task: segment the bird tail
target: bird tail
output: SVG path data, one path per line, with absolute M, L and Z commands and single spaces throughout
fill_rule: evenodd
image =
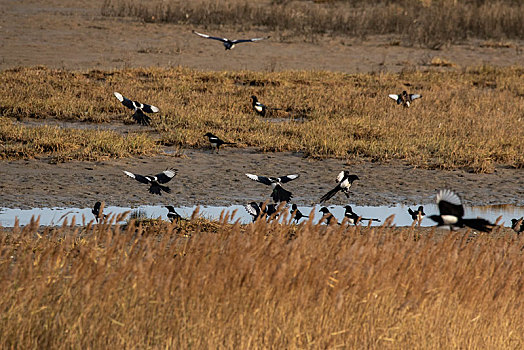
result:
M 485 219 L 479 218 L 475 218 L 477 219 L 462 219 L 462 222 L 464 225 L 476 230 L 484 232 L 489 232 L 493 229 L 494 224 Z
M 338 191 L 339 190 L 338 186 L 337 186 L 321 197 L 320 202 L 321 203 L 326 201 L 333 197 Z
M 361 221 L 370 221 L 381 222 L 381 220 L 374 218 L 360 218 Z
M 277 185 L 273 190 L 271 196 L 274 202 L 289 202 L 291 201 L 292 193 L 286 190 L 279 185 Z
M 163 191 L 170 194 L 171 190 L 169 187 L 160 185 L 158 184 L 152 184 L 149 189 L 149 191 L 152 195 L 153 194 L 161 195 L 161 191 Z
M 233 142 L 224 142 L 224 144 L 226 144 L 233 145 L 237 143 Z
M 139 124 L 145 126 L 149 126 L 151 122 L 151 118 L 145 114 L 140 110 L 137 110 L 132 116 L 135 121 Z

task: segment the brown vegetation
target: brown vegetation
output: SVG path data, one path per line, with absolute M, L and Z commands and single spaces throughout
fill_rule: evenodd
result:
M 260 221 L 246 226 L 227 224 L 226 219 L 216 223 L 195 219 L 179 224 L 158 223 L 146 226 L 132 222 L 124 229 L 105 223 L 81 227 L 41 228 L 35 223 L 24 228 L 0 229 L 0 311 L 0 348 L 233 348 L 237 349 L 258 348 L 523 348 L 524 330 L 522 297 L 524 261 L 521 242 L 508 232 L 499 230 L 491 235 L 468 236 L 465 232 L 436 235 L 435 230 L 353 227 L 349 228 L 318 226 L 308 222 L 298 226 Z

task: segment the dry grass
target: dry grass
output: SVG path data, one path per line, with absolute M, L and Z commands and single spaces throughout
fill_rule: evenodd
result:
M 4 117 L 17 118 L 59 119 L 75 122 L 94 122 L 105 123 L 131 120 L 130 112 L 117 101 L 111 92 L 119 91 L 132 98 L 157 105 L 162 111 L 153 116 L 154 135 L 133 135 L 126 137 L 100 132 L 86 133 L 94 137 L 105 138 L 112 147 L 110 140 L 118 140 L 124 149 L 102 153 L 120 156 L 153 152 L 152 136 L 161 144 L 185 147 L 210 147 L 203 134 L 209 131 L 229 141 L 237 142 L 237 147 L 253 146 L 263 151 L 297 151 L 314 158 L 334 157 L 351 159 L 362 157 L 376 161 L 403 159 L 416 166 L 445 169 L 467 168 L 477 172 L 491 172 L 497 164 L 524 168 L 524 141 L 521 136 L 524 120 L 524 89 L 522 83 L 524 72 L 521 68 L 495 68 L 486 66 L 446 72 L 432 71 L 406 71 L 399 74 L 384 73 L 352 74 L 295 71 L 279 72 L 202 72 L 186 69 L 134 69 L 106 72 L 96 70 L 88 72 L 73 72 L 40 68 L 25 68 L 3 71 L 0 76 L 6 87 L 0 93 L 0 112 Z M 53 152 L 53 147 L 34 148 L 22 138 L 14 149 L 27 145 L 24 152 L 11 151 L 11 129 L 24 130 L 7 122 L 3 119 L 4 131 L 3 159 Z M 404 89 L 424 95 L 410 109 L 403 109 L 386 96 Z M 265 118 L 257 117 L 251 109 L 250 97 L 254 93 L 266 105 L 284 108 Z M 80 152 L 80 158 L 89 156 L 89 146 L 73 146 L 74 152 Z M 46 134 L 68 134 L 53 128 L 44 128 Z M 83 139 L 71 136 L 72 141 Z M 143 128 L 149 134 L 151 128 Z
M 127 16 L 136 17 L 149 22 L 165 22 L 205 27 L 216 29 L 229 26 L 241 31 L 256 28 L 276 31 L 283 40 L 291 36 L 315 40 L 316 35 L 328 34 L 350 36 L 363 38 L 368 35 L 389 34 L 400 37 L 405 45 L 417 44 L 432 48 L 438 48 L 447 43 L 455 42 L 471 37 L 500 40 L 509 39 L 521 39 L 524 35 L 524 3 L 516 0 L 499 0 L 495 1 L 477 0 L 415 0 L 393 1 L 388 0 L 368 1 L 355 0 L 337 1 L 291 1 L 287 0 L 259 1 L 255 2 L 242 0 L 216 1 L 170 1 L 158 0 L 145 2 L 137 0 L 105 0 L 101 10 L 102 14 L 108 16 Z
M 0 228 L 0 311 L 0 348 L 228 348 L 403 348 L 522 348 L 524 344 L 524 307 L 522 302 L 524 259 L 521 243 L 514 234 L 501 231 L 468 239 L 464 232 L 438 236 L 431 230 L 380 228 L 328 228 L 307 223 L 300 226 L 261 222 L 245 226 L 198 221 L 190 223 L 137 226 L 132 223 L 124 230 L 106 223 L 95 226 L 38 229 L 36 225 L 8 230 Z

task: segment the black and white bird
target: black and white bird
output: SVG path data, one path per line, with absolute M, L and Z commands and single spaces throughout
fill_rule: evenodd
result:
M 320 202 L 321 203 L 326 201 L 333 197 L 338 191 L 342 191 L 349 199 L 349 189 L 351 188 L 352 184 L 355 180 L 360 180 L 358 176 L 352 174 L 348 171 L 341 171 L 336 178 L 337 186 L 321 197 Z
M 169 187 L 160 185 L 169 182 L 176 174 L 175 169 L 168 169 L 156 175 L 149 175 L 145 176 L 137 174 L 132 173 L 128 171 L 124 171 L 125 174 L 133 178 L 139 182 L 150 185 L 149 190 L 150 193 L 153 194 L 161 195 L 161 191 L 168 193 L 172 192 Z
M 293 220 L 295 220 L 297 224 L 301 218 L 309 218 L 309 216 L 304 215 L 298 208 L 296 204 L 292 204 L 292 207 L 290 212 L 293 217 Z
M 227 144 L 231 145 L 236 143 L 232 142 L 228 142 L 224 141 L 215 135 L 209 132 L 205 134 L 204 137 L 208 137 L 211 146 L 216 148 L 217 154 L 219 151 L 219 149 L 221 145 Z
M 254 95 L 251 96 L 252 102 L 252 106 L 254 111 L 259 115 L 264 117 L 268 108 L 268 107 L 258 101 L 258 98 Z
M 321 208 L 320 208 L 319 212 L 322 212 L 323 214 L 321 221 L 326 223 L 326 225 L 335 224 L 339 224 L 337 220 L 332 214 L 327 207 L 323 207 Z
M 421 221 L 425 216 L 425 214 L 423 210 L 423 206 L 419 206 L 417 210 L 415 211 L 410 208 L 408 208 L 408 212 L 411 216 L 414 222 L 415 221 Z
M 249 203 L 244 206 L 246 210 L 252 217 L 253 222 L 255 222 L 258 218 L 263 217 L 269 217 L 277 212 L 277 208 L 275 204 L 266 204 L 265 207 L 263 201 L 258 204 L 255 202 L 251 202 Z
M 361 221 L 371 221 L 380 222 L 380 220 L 375 218 L 364 218 L 353 212 L 352 208 L 349 204 L 344 207 L 345 209 L 345 217 L 349 223 L 355 225 Z
M 431 215 L 429 218 L 437 223 L 437 226 L 449 225 L 451 231 L 455 227 L 462 228 L 466 226 L 478 231 L 487 232 L 491 231 L 491 230 L 494 225 L 487 220 L 482 218 L 468 219 L 464 219 L 464 209 L 460 197 L 452 191 L 448 189 L 438 191 L 436 199 L 440 214 L 438 215 Z
M 201 33 L 197 32 L 193 30 L 192 32 L 197 35 L 204 38 L 208 39 L 217 40 L 222 42 L 225 48 L 225 50 L 230 50 L 234 48 L 236 44 L 247 42 L 255 42 L 263 40 L 270 38 L 270 36 L 257 38 L 231 40 L 226 38 L 216 37 Z
M 144 113 L 155 113 L 159 112 L 159 108 L 151 105 L 145 104 L 135 101 L 133 101 L 125 97 L 121 94 L 115 91 L 114 94 L 119 101 L 126 107 L 134 110 L 133 119 L 141 125 L 146 126 L 150 125 L 152 119 Z
M 100 201 L 97 201 L 91 211 L 92 213 L 95 217 L 96 222 L 98 223 L 101 217 L 101 215 L 103 210 L 102 205 Z M 107 215 L 103 215 L 103 218 L 107 217 L 105 216 Z
M 168 219 L 172 222 L 181 220 L 182 218 L 175 210 L 175 209 L 172 205 L 168 205 L 164 207 L 168 209 L 168 213 L 167 215 Z
M 273 191 L 272 192 L 271 197 L 275 203 L 282 202 L 287 202 L 291 201 L 292 193 L 284 189 L 281 185 L 288 182 L 293 180 L 299 177 L 299 175 L 295 174 L 278 177 L 271 177 L 259 176 L 252 174 L 245 173 L 245 175 L 252 180 L 259 182 L 272 187 Z
M 405 90 L 400 94 L 389 94 L 389 97 L 395 100 L 399 106 L 400 105 L 401 105 L 406 108 L 409 108 L 411 104 L 414 100 L 422 97 L 422 95 L 418 94 L 408 94 Z
M 520 233 L 524 232 L 524 217 L 519 218 L 521 219 L 513 219 L 511 220 L 512 224 L 511 226 L 514 231 L 519 235 Z

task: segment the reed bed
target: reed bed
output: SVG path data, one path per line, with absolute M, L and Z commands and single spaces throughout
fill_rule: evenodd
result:
M 24 228 L 0 229 L 0 311 L 0 347 L 7 348 L 245 348 L 522 348 L 524 344 L 523 302 L 522 304 L 524 259 L 521 239 L 499 228 L 495 233 L 475 235 L 471 233 L 384 227 L 370 228 L 315 225 L 310 221 L 298 226 L 260 221 L 250 225 L 228 224 L 225 216 L 220 222 L 210 222 L 194 218 L 188 222 L 147 225 L 132 221 L 124 228 L 107 221 L 96 225 L 39 228 L 37 220 Z
M 243 0 L 213 1 L 170 1 L 158 0 L 145 2 L 136 0 L 105 0 L 101 8 L 101 13 L 106 16 L 133 17 L 149 22 L 164 22 L 196 26 L 217 30 L 226 27 L 242 30 L 250 30 L 255 29 L 275 32 L 283 41 L 292 38 L 306 38 L 313 41 L 320 35 L 333 35 L 363 38 L 370 35 L 392 35 L 401 40 L 403 45 L 418 45 L 438 49 L 444 44 L 458 42 L 470 38 L 489 39 L 493 40 L 520 39 L 524 36 L 524 3 L 513 0 L 498 0 L 494 1 L 478 0 L 415 0 L 393 1 L 388 0 L 370 1 L 353 0 L 339 1 L 259 1 L 255 2 Z

